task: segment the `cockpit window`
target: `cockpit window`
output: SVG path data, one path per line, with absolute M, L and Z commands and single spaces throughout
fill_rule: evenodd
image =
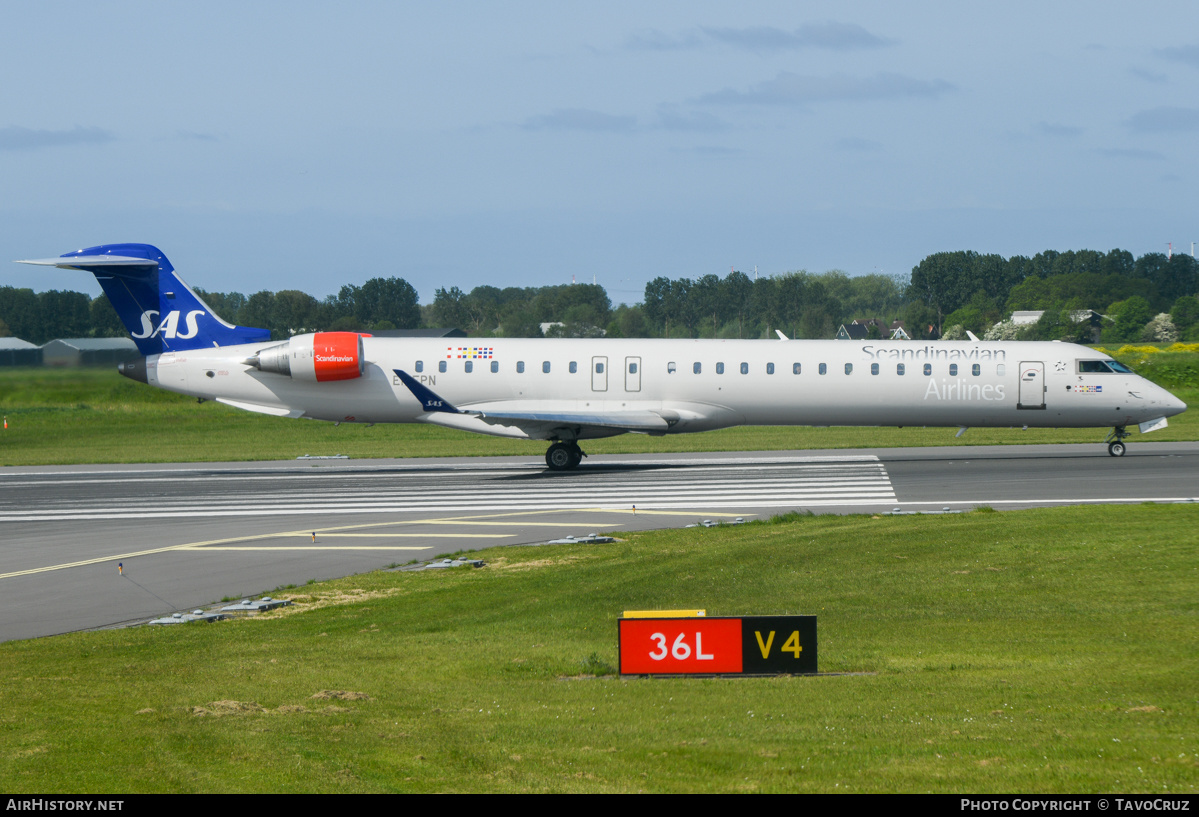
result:
M 1080 360 L 1078 363 L 1078 373 L 1111 373 L 1115 372 L 1132 373 L 1128 367 L 1113 360 Z

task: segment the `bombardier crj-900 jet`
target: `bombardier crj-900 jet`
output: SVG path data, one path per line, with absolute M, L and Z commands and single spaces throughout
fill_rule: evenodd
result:
M 163 252 L 146 244 L 111 244 L 79 250 L 57 258 L 20 262 L 93 272 L 143 355 L 119 367 L 125 376 L 165 389 L 267 415 L 358 423 L 426 423 L 491 435 L 551 441 L 545 459 L 550 470 L 571 470 L 582 461 L 580 441 L 628 433 L 667 435 L 749 425 L 997 427 L 1110 427 L 1108 453 L 1122 457 L 1129 426 L 1139 424 L 1142 432 L 1161 428 L 1187 405 L 1107 355 L 1086 347 L 1061 342 L 915 341 L 772 340 L 520 339 L 397 339 L 350 332 L 314 332 L 272 342 L 267 330 L 235 326 L 219 318 L 177 275 Z

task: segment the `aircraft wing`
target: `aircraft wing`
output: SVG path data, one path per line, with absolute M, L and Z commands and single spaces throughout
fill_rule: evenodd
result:
M 428 422 L 445 426 L 478 431 L 477 423 L 481 422 L 487 425 L 519 428 L 532 438 L 546 438 L 552 435 L 555 429 L 568 428 L 576 430 L 590 428 L 612 432 L 628 432 L 665 434 L 672 423 L 656 412 L 644 410 L 620 411 L 507 411 L 500 405 L 493 409 L 485 404 L 474 404 L 465 409 L 460 409 L 438 395 L 402 370 L 394 369 L 395 373 L 426 409 Z
M 661 415 L 650 411 L 606 412 L 515 412 L 493 411 L 477 406 L 471 413 L 477 412 L 478 419 L 493 425 L 537 426 L 543 428 L 566 426 L 579 426 L 649 433 L 656 432 L 665 433 L 670 425 Z

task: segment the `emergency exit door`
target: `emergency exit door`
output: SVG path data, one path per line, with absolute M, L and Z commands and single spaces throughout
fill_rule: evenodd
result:
M 625 388 L 627 392 L 639 392 L 641 385 L 641 357 L 626 357 L 625 366 Z
M 598 356 L 592 358 L 592 387 L 593 391 L 603 392 L 607 390 L 607 356 Z

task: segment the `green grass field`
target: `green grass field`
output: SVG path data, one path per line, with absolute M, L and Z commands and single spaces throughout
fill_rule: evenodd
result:
M 495 438 L 421 425 L 367 426 L 281 419 L 248 413 L 212 402 L 197 404 L 194 400 L 127 380 L 111 369 L 0 369 L 0 411 L 8 418 L 8 431 L 0 430 L 0 465 L 155 462 L 283 460 L 303 455 L 347 455 L 354 458 L 524 455 L 537 458 L 544 454 L 546 443 Z M 883 447 L 1057 443 L 1101 443 L 1106 430 L 974 429 L 955 439 L 956 429 L 877 428 L 742 427 L 713 432 L 656 438 L 633 434 L 585 443 L 588 454 Z M 1199 353 L 1158 353 L 1138 367 L 1193 406 L 1199 399 Z M 1169 427 L 1142 438 L 1149 441 L 1199 440 L 1199 413 L 1190 411 L 1171 419 Z
M 488 568 L 414 573 L 374 573 L 293 589 L 294 610 L 253 620 L 87 633 L 0 645 L 0 779 L 6 792 L 625 792 L 853 791 L 1194 793 L 1199 787 L 1199 602 L 1199 508 L 1145 505 L 928 516 L 798 516 L 772 523 L 627 534 L 611 545 L 506 548 L 483 552 Z M 616 616 L 624 609 L 696 608 L 715 614 L 818 614 L 822 677 L 687 680 L 616 678 Z

